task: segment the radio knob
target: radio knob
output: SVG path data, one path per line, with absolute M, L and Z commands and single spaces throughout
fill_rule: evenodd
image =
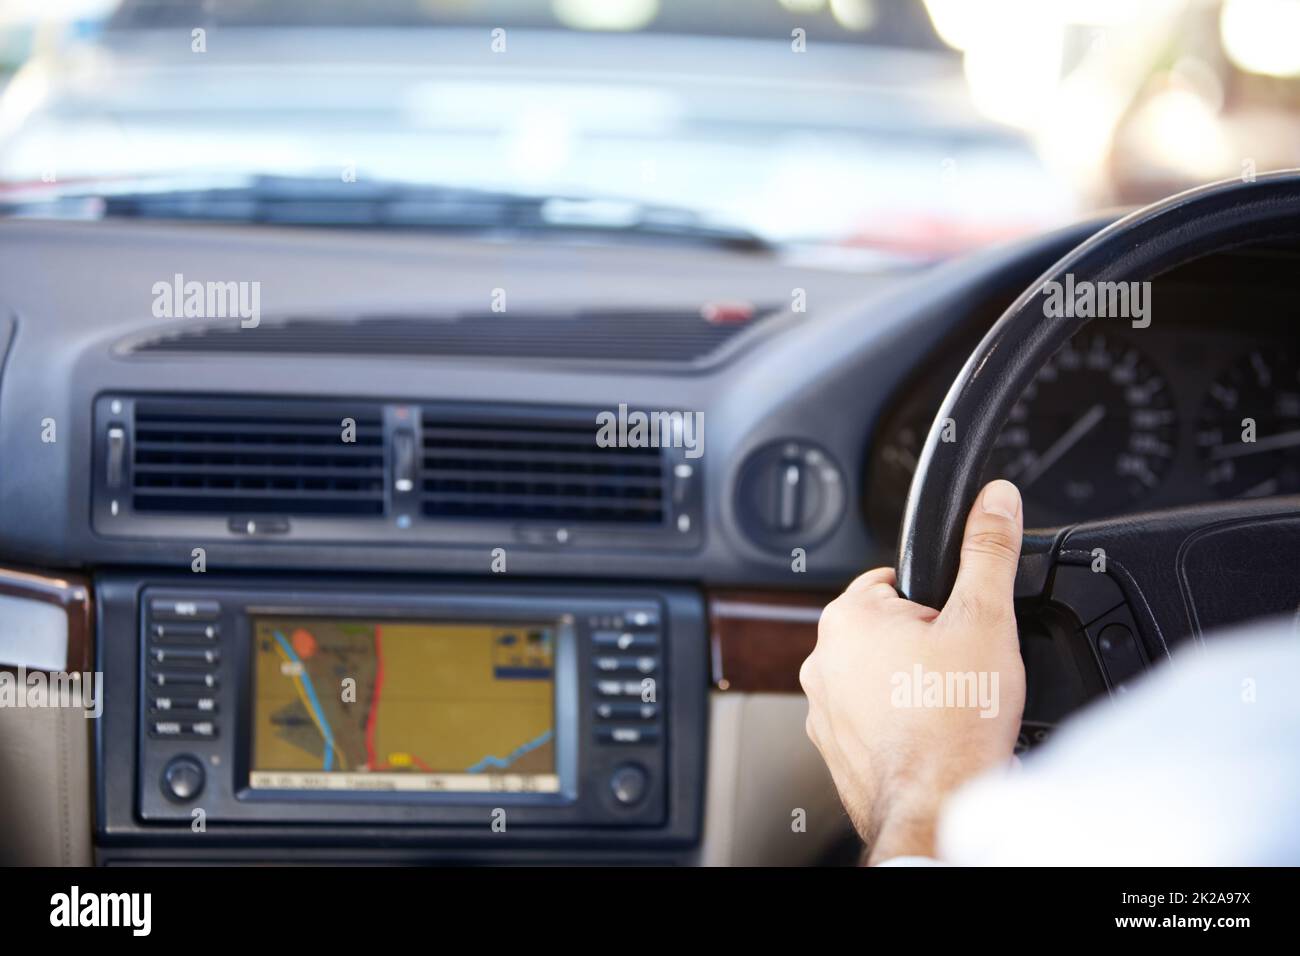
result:
M 641 801 L 646 792 L 648 784 L 648 775 L 642 767 L 634 764 L 626 764 L 616 769 L 610 777 L 610 788 L 617 802 L 625 806 L 631 806 Z
M 205 782 L 205 772 L 201 763 L 194 756 L 182 755 L 173 758 L 165 767 L 162 776 L 162 788 L 165 796 L 176 802 L 187 802 L 194 799 L 202 792 Z

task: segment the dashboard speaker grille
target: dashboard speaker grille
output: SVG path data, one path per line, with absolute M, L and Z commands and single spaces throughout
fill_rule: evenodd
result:
M 425 516 L 437 518 L 510 519 L 562 522 L 598 522 L 655 526 L 665 521 L 665 469 L 661 448 L 615 448 L 598 446 L 595 417 L 580 421 L 540 423 L 499 420 L 446 420 L 430 409 L 423 413 L 422 435 L 421 508 Z
M 300 515 L 381 515 L 384 510 L 384 443 L 382 413 L 378 407 L 355 407 L 318 403 L 181 400 L 139 400 L 135 406 L 131 469 L 132 500 L 135 511 L 159 513 L 210 513 Z M 345 440 L 344 419 L 355 421 L 355 442 Z

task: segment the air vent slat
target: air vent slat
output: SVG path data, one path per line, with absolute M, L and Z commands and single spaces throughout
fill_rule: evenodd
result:
M 637 487 L 659 489 L 662 485 L 662 478 L 658 475 L 644 475 L 598 474 L 568 471 L 547 471 L 534 468 L 516 471 L 489 470 L 470 468 L 437 468 L 424 471 L 424 487 L 430 487 L 435 480 L 441 485 L 496 481 L 516 483 L 571 486 L 588 486 L 594 488 Z
M 643 500 L 631 498 L 612 498 L 604 500 L 583 496 L 549 495 L 537 493 L 526 494 L 506 493 L 476 493 L 437 492 L 428 495 L 425 501 L 434 503 L 532 507 L 540 505 L 555 508 L 569 507 L 599 511 L 609 510 L 646 511 L 659 511 L 662 506 L 657 500 Z
M 332 403 L 189 399 L 179 400 L 148 399 L 136 402 L 131 466 L 132 502 L 136 511 L 169 514 L 260 514 L 334 516 L 383 515 L 385 468 L 382 417 L 373 405 L 359 409 Z M 351 419 L 356 429 L 344 429 L 344 419 Z
M 383 479 L 383 468 L 363 463 L 357 467 L 312 467 L 306 470 L 300 466 L 201 464 L 168 463 L 158 464 L 137 462 L 135 469 L 137 474 L 168 476 L 173 475 L 193 475 L 236 476 L 241 475 L 291 478 L 296 477 L 365 477 Z
M 209 324 L 157 334 L 131 345 L 134 352 L 212 352 L 265 354 L 287 353 L 302 354 L 479 357 L 673 364 L 706 363 L 738 334 L 779 311 L 774 308 L 754 309 L 750 320 L 719 324 L 707 321 L 699 308 L 656 311 L 628 310 L 587 310 L 566 312 L 392 316 L 373 315 L 350 318 L 300 317 L 265 319 L 254 329 L 243 329 L 236 325 Z
M 513 426 L 475 428 L 471 427 L 425 427 L 424 434 L 426 442 L 434 441 L 446 441 L 453 444 L 482 438 L 496 443 L 503 440 L 514 440 L 536 444 L 556 444 L 597 447 L 597 430 L 593 419 L 593 425 L 578 431 L 572 427 L 552 427 L 540 426 L 536 429 L 523 429 Z
M 646 468 L 657 471 L 659 464 L 657 450 L 651 449 L 646 453 L 621 449 L 610 449 L 587 453 L 564 453 L 492 448 L 474 449 L 437 448 L 438 464 L 445 467 L 456 461 L 468 462 L 470 468 L 478 461 L 536 463 L 547 463 L 567 465 L 581 465 L 596 468 Z
M 208 498 L 229 498 L 236 495 L 242 499 L 265 498 L 281 496 L 289 489 L 246 487 L 231 488 L 211 487 L 201 487 L 191 488 L 180 487 L 176 488 L 151 488 L 139 489 L 140 493 L 157 498 L 189 496 Z M 295 497 L 318 500 L 347 500 L 353 497 L 352 493 L 346 490 L 322 490 L 306 488 L 295 488 L 290 490 Z
M 382 457 L 382 442 L 367 441 L 363 446 L 359 437 L 357 444 L 344 444 L 339 440 L 330 445 L 295 445 L 287 443 L 220 443 L 200 441 L 192 441 L 185 437 L 179 437 L 171 441 L 146 440 L 137 442 L 136 453 L 189 453 L 244 454 L 260 456 L 288 455 L 309 458 L 323 457 L 354 458 L 368 460 L 377 456 Z
M 341 421 L 320 425 L 303 422 L 266 424 L 235 422 L 195 422 L 191 419 L 165 421 L 159 420 L 136 421 L 136 436 L 183 436 L 188 433 L 201 434 L 206 436 L 229 435 L 236 437 L 262 436 L 296 442 L 309 441 L 338 442 L 342 429 Z M 378 429 L 380 423 L 357 422 L 358 434 L 369 426 Z M 372 439 L 377 440 L 382 436 L 375 434 Z
M 663 524 L 667 514 L 664 455 L 659 448 L 603 448 L 598 445 L 595 413 L 563 421 L 449 420 L 435 408 L 423 411 L 421 487 L 422 512 L 428 517 L 447 519 L 482 519 L 648 526 Z
M 135 510 L 144 513 L 228 514 L 246 515 L 251 514 L 333 516 L 344 514 L 351 516 L 380 516 L 383 512 L 383 500 L 344 507 L 342 502 L 331 500 L 296 499 L 291 506 L 286 505 L 284 495 L 277 499 L 261 499 L 233 493 L 226 497 L 209 499 L 179 498 L 137 493 L 133 500 Z

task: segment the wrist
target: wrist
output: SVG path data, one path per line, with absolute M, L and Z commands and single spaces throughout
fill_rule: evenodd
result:
M 904 856 L 935 857 L 935 837 L 940 799 L 932 794 L 909 794 L 890 802 L 868 848 L 867 865 L 876 865 L 892 858 Z

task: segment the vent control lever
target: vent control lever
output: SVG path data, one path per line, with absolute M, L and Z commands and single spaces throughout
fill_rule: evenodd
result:
M 407 429 L 398 429 L 393 436 L 394 460 L 393 476 L 394 480 L 394 490 L 399 493 L 410 493 L 414 487 L 415 455 L 415 443 L 413 431 Z
M 115 423 L 107 429 L 107 458 L 106 485 L 110 488 L 118 488 L 122 485 L 126 440 L 124 427 Z

